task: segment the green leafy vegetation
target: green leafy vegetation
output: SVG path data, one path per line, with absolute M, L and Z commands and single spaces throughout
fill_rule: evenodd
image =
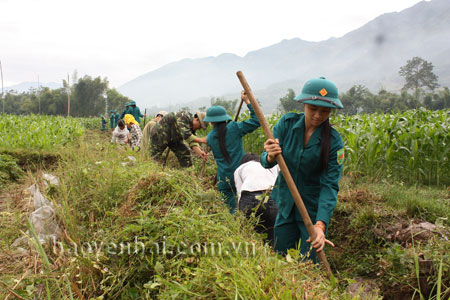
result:
M 80 138 L 83 134 L 83 128 L 78 119 L 52 116 L 46 116 L 34 115 L 26 116 L 2 115 L 0 119 L 0 138 L 2 141 L 2 148 L 13 149 L 22 148 L 27 149 L 50 150 L 61 147 Z
M 430 111 L 422 109 L 412 110 L 403 113 L 387 114 L 361 114 L 349 116 L 338 114 L 332 116 L 331 122 L 340 133 L 343 138 L 345 146 L 345 155 L 344 174 L 356 174 L 373 178 L 391 178 L 411 184 L 433 184 L 437 185 L 450 183 L 450 163 L 449 159 L 450 151 L 450 110 Z M 260 128 L 254 132 L 244 137 L 244 144 L 247 152 L 262 153 L 265 139 L 264 132 Z M 265 118 L 272 128 L 281 116 L 280 114 L 274 114 Z M 249 118 L 248 112 L 242 119 Z
M 30 237 L 37 249 L 33 259 L 48 261 L 49 265 L 40 264 L 36 272 L 32 271 L 15 285 L 14 280 L 17 273 L 2 273 L 0 281 L 8 286 L 15 286 L 15 292 L 27 298 L 33 295 L 44 298 L 51 293 L 51 299 L 83 298 L 96 299 L 159 299 L 176 298 L 219 299 L 239 298 L 244 299 L 305 299 L 311 297 L 318 299 L 351 299 L 334 281 L 328 281 L 317 267 L 308 262 L 298 262 L 295 256 L 283 258 L 274 253 L 268 246 L 263 244 L 263 237 L 252 230 L 254 223 L 249 221 L 241 214 L 231 215 L 214 189 L 209 176 L 200 178 L 193 173 L 200 168 L 201 162 L 197 160 L 194 167 L 186 170 L 172 169 L 178 163 L 170 158 L 165 170 L 151 161 L 142 160 L 136 153 L 109 144 L 102 134 L 89 132 L 84 140 L 72 146 L 72 155 L 61 161 L 54 173 L 60 180 L 60 187 L 46 195 L 56 204 L 60 224 L 66 229 L 62 240 L 53 245 L 39 244 L 34 237 Z M 19 228 L 25 232 L 26 227 L 17 222 L 3 220 L 2 226 L 7 233 Z M 27 269 L 27 265 L 5 260 L 0 267 L 5 268 Z M 0 244 L 6 255 L 14 253 L 9 240 Z M 211 161 L 205 174 L 215 165 Z M 136 163 L 127 156 L 137 157 Z
M 23 172 L 21 168 L 17 165 L 16 161 L 12 156 L 5 154 L 0 154 L 0 189 L 2 189 L 5 183 L 9 181 L 13 181 L 19 179 L 23 174 Z
M 41 244 L 31 228 L 26 225 L 31 202 L 21 191 L 27 186 L 19 187 L 7 180 L 7 198 L 0 197 L 0 236 L 0 285 L 11 289 L 0 290 L 0 298 L 13 297 L 10 290 L 25 299 L 193 299 L 371 299 L 367 296 L 349 295 L 344 289 L 358 277 L 374 280 L 384 299 L 439 299 L 444 299 L 450 295 L 449 235 L 450 191 L 442 185 L 448 181 L 448 162 L 444 157 L 438 167 L 425 163 L 448 151 L 448 112 L 417 110 L 401 114 L 381 115 L 333 116 L 333 121 L 346 141 L 347 161 L 338 202 L 327 237 L 337 244 L 336 248 L 327 248 L 327 255 L 335 277 L 327 281 L 323 272 L 309 262 L 298 261 L 298 252 L 292 251 L 284 258 L 274 253 L 263 241 L 263 237 L 253 230 L 255 220 L 248 220 L 240 213 L 231 216 L 212 185 L 216 165 L 210 160 L 204 169 L 200 160 L 196 160 L 192 168 L 179 170 L 176 158 L 171 154 L 165 168 L 146 159 L 139 153 L 109 143 L 109 134 L 82 129 L 97 124 L 97 119 L 66 119 L 69 123 L 77 120 L 82 136 L 54 146 L 59 153 L 58 164 L 54 165 L 51 172 L 59 178 L 60 185 L 41 189 L 56 207 L 58 222 L 64 233 L 58 242 Z M 5 157 L 5 165 L 27 167 L 32 150 L 42 157 L 47 151 L 28 149 L 33 143 L 10 150 L 16 154 Z M 259 129 L 244 138 L 245 149 L 260 154 L 265 137 Z M 29 246 L 22 255 L 10 244 L 29 229 Z M 409 166 L 406 148 L 413 144 L 418 139 L 417 151 L 423 153 Z M 433 230 L 406 231 L 411 227 L 427 221 L 434 224 Z M 275 114 L 267 118 L 272 127 L 281 115 Z M 440 153 L 433 153 L 434 136 L 440 145 Z M 424 166 L 426 172 L 416 171 L 416 166 Z M 41 118 L 43 125 L 51 119 Z M 32 174 L 38 180 L 40 176 L 37 172 Z M 395 152 L 387 155 L 389 147 Z M 370 164 L 370 156 L 376 163 Z

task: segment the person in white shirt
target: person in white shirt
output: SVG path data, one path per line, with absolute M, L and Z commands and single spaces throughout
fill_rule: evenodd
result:
M 124 144 L 128 143 L 129 136 L 129 132 L 126 126 L 125 127 L 125 123 L 123 120 L 119 120 L 118 123 L 117 127 L 115 129 L 112 134 L 112 138 L 111 142 L 114 143 Z
M 238 198 L 238 209 L 244 212 L 248 218 L 254 213 L 260 219 L 254 230 L 258 232 L 267 234 L 266 242 L 273 245 L 273 229 L 278 211 L 275 201 L 265 195 L 269 196 L 278 175 L 279 171 L 278 165 L 270 169 L 264 168 L 260 162 L 260 156 L 252 153 L 244 155 L 241 161 L 241 165 L 235 170 L 234 175 L 235 184 Z

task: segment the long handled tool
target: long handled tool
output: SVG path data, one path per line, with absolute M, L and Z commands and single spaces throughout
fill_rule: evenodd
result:
M 241 109 L 244 101 L 242 100 L 244 99 L 241 99 L 240 104 L 238 108 L 237 113 L 236 113 L 234 121 L 237 121 L 239 116 L 240 112 Z
M 314 228 L 306 208 L 299 192 L 291 175 L 283 157 L 282 154 L 276 155 L 276 160 L 281 170 L 281 172 L 286 182 L 305 225 L 307 229 L 308 233 L 313 240 L 315 240 L 316 236 Z M 259 105 L 256 100 L 250 87 L 247 82 L 245 77 L 241 71 L 237 71 L 237 75 L 253 107 L 265 134 L 268 139 L 275 139 L 270 128 Z M 325 255 L 324 250 L 317 253 L 322 266 L 324 267 L 329 279 L 332 275 L 330 266 Z
M 146 121 L 146 110 L 147 110 L 145 107 L 144 116 L 144 121 L 143 128 L 145 128 L 145 127 L 146 123 L 145 125 Z

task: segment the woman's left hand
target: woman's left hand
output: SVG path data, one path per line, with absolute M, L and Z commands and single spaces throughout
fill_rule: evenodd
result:
M 312 247 L 316 249 L 316 252 L 318 252 L 322 251 L 326 243 L 332 246 L 333 247 L 335 247 L 334 243 L 333 243 L 325 238 L 325 235 L 321 227 L 315 226 L 313 226 L 316 236 L 315 240 L 311 242 L 311 238 L 310 236 L 307 242 L 312 244 Z
M 250 101 L 244 90 L 242 90 L 241 93 L 241 100 L 244 101 L 247 105 L 251 102 Z

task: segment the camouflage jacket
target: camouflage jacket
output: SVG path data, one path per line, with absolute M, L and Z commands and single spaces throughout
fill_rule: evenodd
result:
M 192 123 L 193 125 L 194 116 L 192 113 L 184 111 L 179 111 L 181 112 L 173 113 L 169 113 L 174 115 L 176 119 L 176 123 L 180 133 L 184 141 L 188 144 L 190 148 L 192 148 L 200 145 L 196 142 L 194 142 L 194 140 L 197 136 L 195 134 L 195 130 L 194 132 L 191 128 Z

